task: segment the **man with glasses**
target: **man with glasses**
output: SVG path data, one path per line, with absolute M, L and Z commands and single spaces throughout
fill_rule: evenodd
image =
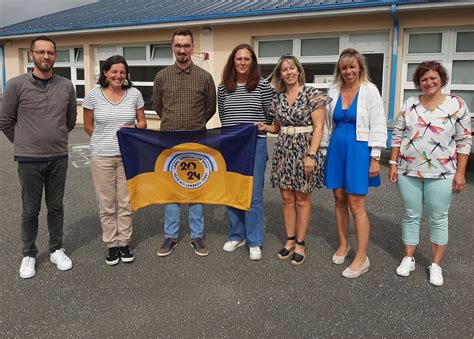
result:
M 18 172 L 21 188 L 22 207 L 21 226 L 21 235 L 23 243 L 23 258 L 19 273 L 22 278 L 31 278 L 36 274 L 35 263 L 38 250 L 35 244 L 38 231 L 38 217 L 41 207 L 43 188 L 45 192 L 45 200 L 48 211 L 47 218 L 49 237 L 50 261 L 55 264 L 59 270 L 68 270 L 72 268 L 72 261 L 65 253 L 62 246 L 64 213 L 63 200 L 68 162 L 68 133 L 75 127 L 77 111 L 75 90 L 70 81 L 53 73 L 53 67 L 56 57 L 56 43 L 45 35 L 34 39 L 30 45 L 29 57 L 34 63 L 33 71 L 13 78 L 8 82 L 3 95 L 2 109 L 0 113 L 0 129 L 14 145 L 14 158 L 18 165 Z
M 189 29 L 173 31 L 172 40 L 172 48 L 176 60 L 174 64 L 157 73 L 154 83 L 154 107 L 161 120 L 161 130 L 168 131 L 178 131 L 201 130 L 206 129 L 206 124 L 215 113 L 216 105 L 216 96 L 215 85 L 211 74 L 194 64 L 191 58 L 193 51 L 193 34 Z M 158 256 L 168 256 L 178 244 L 178 236 L 180 221 L 180 204 L 165 204 L 165 223 L 164 228 L 165 240 L 158 252 Z M 204 232 L 203 204 L 189 204 L 189 221 L 191 232 L 191 245 L 197 255 L 205 257 L 208 253 L 208 249 L 203 240 Z

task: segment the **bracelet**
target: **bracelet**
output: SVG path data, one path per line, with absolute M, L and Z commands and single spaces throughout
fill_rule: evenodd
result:
M 389 160 L 388 163 L 389 165 L 393 165 L 397 166 L 398 165 L 397 161 L 393 160 Z

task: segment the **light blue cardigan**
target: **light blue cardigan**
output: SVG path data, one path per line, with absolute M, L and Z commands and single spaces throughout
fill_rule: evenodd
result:
M 367 141 L 370 148 L 371 146 L 371 156 L 380 156 L 382 148 L 386 148 L 387 136 L 386 116 L 384 111 L 382 99 L 376 86 L 370 82 L 366 82 L 361 84 L 359 91 L 357 106 L 356 127 L 356 139 L 359 141 Z M 321 147 L 328 147 L 334 126 L 333 121 L 333 114 L 340 92 L 340 86 L 334 85 L 329 88 L 328 94 L 333 100 L 326 106 L 326 125 L 321 143 Z

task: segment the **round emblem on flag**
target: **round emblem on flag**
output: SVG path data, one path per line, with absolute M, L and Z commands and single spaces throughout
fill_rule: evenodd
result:
M 212 156 L 208 154 L 199 152 L 179 152 L 171 155 L 168 159 L 166 168 L 171 171 L 172 177 L 176 183 L 185 188 L 190 189 L 195 189 L 203 185 L 208 179 L 211 172 L 216 170 L 216 163 Z

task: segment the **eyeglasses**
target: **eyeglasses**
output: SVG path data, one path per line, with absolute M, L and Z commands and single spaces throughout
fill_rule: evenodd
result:
M 181 50 L 182 48 L 186 50 L 188 50 L 193 47 L 192 46 L 191 44 L 185 44 L 183 45 L 179 44 L 175 44 L 174 46 L 173 44 L 173 48 L 175 48 L 177 50 Z
M 47 56 L 52 57 L 56 56 L 56 52 L 54 51 L 49 51 L 39 50 L 35 50 L 37 51 L 32 51 L 30 52 L 37 54 L 35 55 L 43 56 L 43 57 L 47 55 Z

